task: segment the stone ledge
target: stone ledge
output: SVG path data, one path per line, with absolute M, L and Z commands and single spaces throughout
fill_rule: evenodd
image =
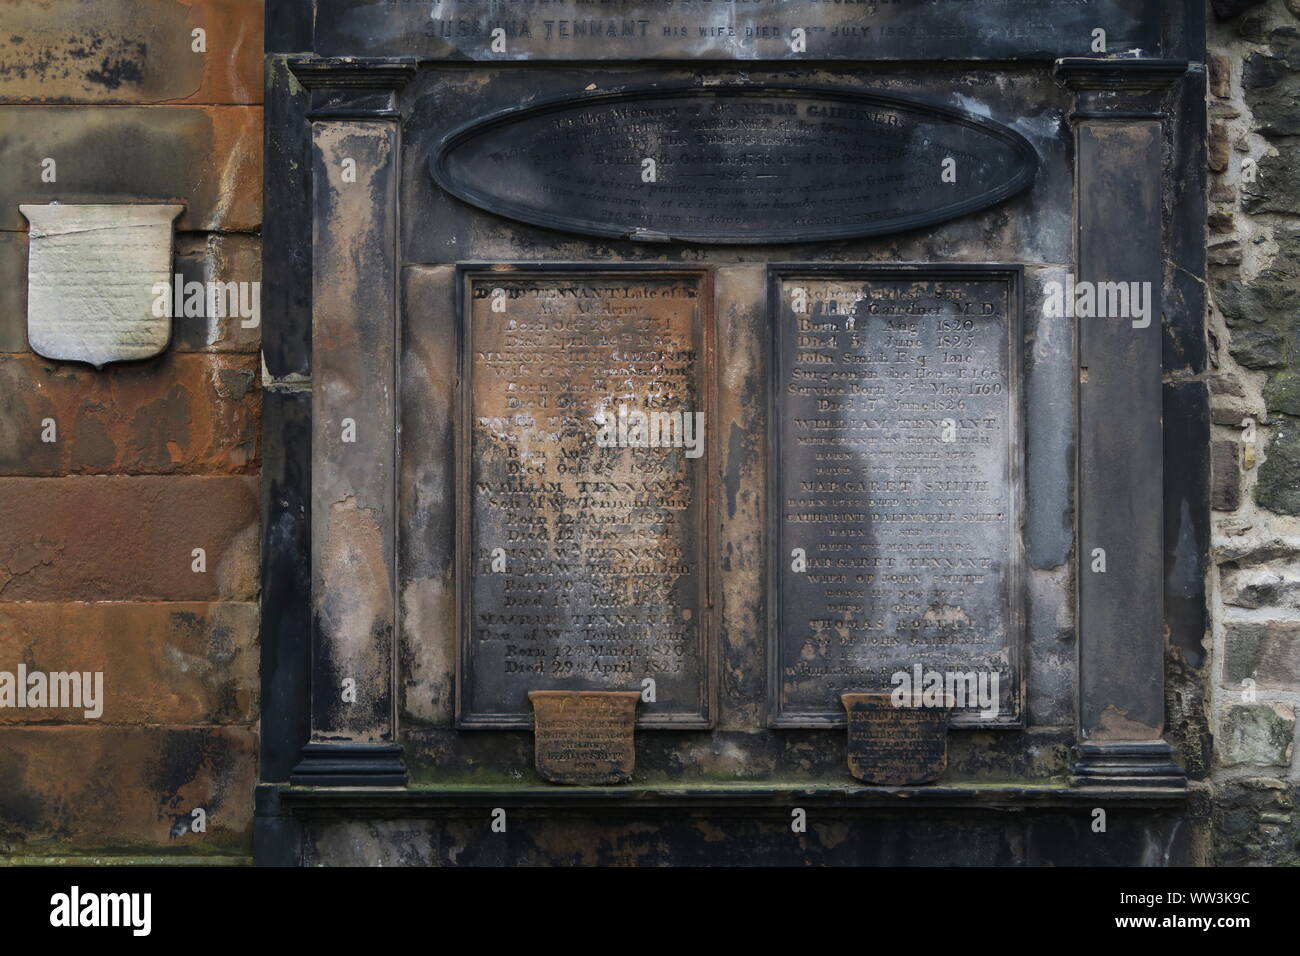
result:
M 252 856 L 219 856 L 191 855 L 183 856 L 161 855 L 141 855 L 137 856 L 97 854 L 82 855 L 32 856 L 18 855 L 0 856 L 0 867 L 36 866 L 41 867 L 112 867 L 121 866 L 134 867 L 138 866 L 157 867 L 209 867 L 254 866 Z
M 279 795 L 282 806 L 291 813 L 394 816 L 449 812 L 464 808 L 495 807 L 554 809 L 588 808 L 609 811 L 652 809 L 721 809 L 725 811 L 788 810 L 793 799 L 821 808 L 850 809 L 885 809 L 911 807 L 993 810 L 1100 806 L 1163 807 L 1180 806 L 1188 802 L 1188 790 L 1171 787 L 1071 787 L 1062 783 L 1026 784 L 951 784 L 917 787 L 837 786 L 811 783 L 801 784 L 642 786 L 588 788 L 472 786 L 416 786 L 405 788 L 333 788 L 281 787 Z

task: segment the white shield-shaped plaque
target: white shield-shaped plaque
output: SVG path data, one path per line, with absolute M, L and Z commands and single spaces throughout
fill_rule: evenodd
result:
M 31 348 L 45 358 L 85 362 L 100 368 L 110 362 L 147 359 L 166 350 L 171 334 L 170 284 L 172 267 L 173 220 L 184 210 L 182 205 L 98 204 L 19 205 L 30 223 L 28 274 L 28 337 Z

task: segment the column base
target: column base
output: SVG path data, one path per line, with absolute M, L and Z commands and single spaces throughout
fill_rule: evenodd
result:
M 1071 782 L 1073 786 L 1139 787 L 1186 788 L 1186 772 L 1174 762 L 1171 746 L 1164 740 L 1135 742 L 1079 743 L 1072 748 Z
M 409 777 L 401 760 L 402 748 L 396 744 L 367 744 L 347 742 L 332 743 L 312 742 L 304 745 L 302 759 L 290 774 L 290 784 L 296 786 L 346 787 L 405 787 Z

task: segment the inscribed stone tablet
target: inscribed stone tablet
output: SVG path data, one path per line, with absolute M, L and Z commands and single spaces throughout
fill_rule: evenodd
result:
M 459 711 L 461 726 L 529 727 L 527 696 L 530 690 L 640 690 L 653 680 L 656 698 L 643 707 L 642 726 L 704 727 L 710 719 L 705 586 L 706 495 L 705 332 L 710 296 L 704 274 L 684 270 L 523 270 L 466 273 L 463 357 L 466 420 L 462 425 L 462 640 Z M 637 415 L 659 416 L 637 432 Z
M 947 767 L 947 733 L 951 706 L 929 707 L 896 707 L 889 692 L 843 694 L 841 699 L 847 715 L 847 759 L 850 771 L 856 779 L 875 784 L 897 786 L 931 782 L 939 778 Z
M 772 289 L 775 351 L 770 504 L 774 547 L 771 594 L 774 726 L 841 725 L 840 693 L 893 688 L 895 673 L 937 674 L 960 691 L 955 722 L 959 726 L 1014 726 L 1019 723 L 1021 616 L 1019 518 L 1019 292 L 1015 270 L 972 268 L 793 268 L 777 270 Z
M 28 281 L 28 338 L 34 352 L 51 359 L 86 362 L 99 368 L 110 362 L 146 359 L 164 352 L 171 335 L 172 222 L 185 208 L 179 205 L 106 204 L 102 205 L 23 205 L 18 208 L 30 221 Z
M 539 774 L 548 781 L 561 784 L 594 785 L 623 783 L 630 779 L 635 765 L 634 727 L 636 706 L 641 696 L 635 692 L 599 692 L 533 691 L 528 694 L 534 709 L 535 766 Z

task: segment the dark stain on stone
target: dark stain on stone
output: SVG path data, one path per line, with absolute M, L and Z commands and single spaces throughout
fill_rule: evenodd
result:
M 169 443 L 173 442 L 182 449 L 188 449 L 191 443 L 188 393 L 180 384 L 173 386 L 163 398 L 141 407 L 133 417 L 132 428 L 134 440 L 144 453 L 145 460 L 163 463 L 171 461 Z
M 27 758 L 15 750 L 9 748 L 0 761 L 0 830 L 11 827 L 27 832 L 35 832 L 45 829 L 46 818 L 41 800 L 25 787 L 23 770 Z
M 157 795 L 166 806 L 175 808 L 181 798 L 179 793 L 199 775 L 208 759 L 208 734 L 200 729 L 181 729 L 165 734 L 160 754 L 148 766 L 146 772 L 146 782 L 151 793 Z
M 114 60 L 106 55 L 102 61 L 99 69 L 88 71 L 85 76 L 89 81 L 101 84 L 108 89 L 115 90 L 121 87 L 125 83 L 138 83 L 142 81 L 143 75 L 139 64 L 127 59 Z
M 116 462 L 117 449 L 103 423 L 87 414 L 91 409 L 84 406 L 78 416 L 76 427 L 76 438 L 78 449 L 78 456 L 83 466 L 80 470 L 109 469 Z
M 744 437 L 744 432 L 737 424 L 733 423 L 730 430 L 726 472 L 724 479 L 727 496 L 728 517 L 734 518 L 736 513 L 736 502 L 741 480 L 740 470 L 743 459 Z
M 218 392 L 224 399 L 239 400 L 245 397 L 253 386 L 254 378 L 254 372 L 248 369 L 223 369 L 218 372 L 219 380 Z

